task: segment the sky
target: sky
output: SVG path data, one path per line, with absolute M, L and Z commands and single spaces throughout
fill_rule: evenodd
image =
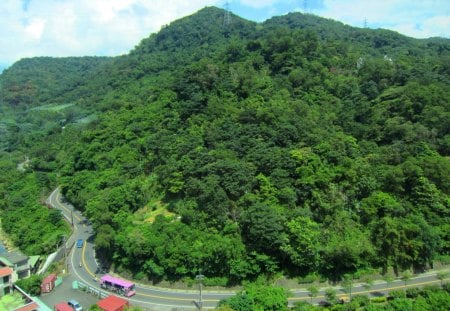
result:
M 125 54 L 135 47 L 142 39 L 160 30 L 162 26 L 182 17 L 192 14 L 206 6 L 228 7 L 231 12 L 246 19 L 261 22 L 273 16 L 282 15 L 291 12 L 304 12 L 340 21 L 351 26 L 390 29 L 415 38 L 440 37 L 450 38 L 450 0 L 232 0 L 228 1 L 222 0 L 0 0 L 0 71 L 22 58 L 38 56 L 51 56 L 55 57 L 74 56 L 114 56 Z

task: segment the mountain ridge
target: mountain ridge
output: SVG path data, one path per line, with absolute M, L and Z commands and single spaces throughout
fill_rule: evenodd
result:
M 347 38 L 348 28 L 330 30 L 330 36 L 300 26 L 312 18 L 298 13 L 259 24 L 233 18 L 230 31 L 225 31 L 219 18 L 224 11 L 213 7 L 176 21 L 141 42 L 130 54 L 114 58 L 93 70 L 88 79 L 58 97 L 58 103 L 74 103 L 45 110 L 33 109 L 19 121 L 36 127 L 24 133 L 18 125 L 6 143 L 8 150 L 25 152 L 31 159 L 30 171 L 52 176 L 66 197 L 92 221 L 95 232 L 96 253 L 108 264 L 113 264 L 117 269 L 153 281 L 194 278 L 200 268 L 221 285 L 232 284 L 261 275 L 324 275 L 333 280 L 372 269 L 383 272 L 428 268 L 433 261 L 448 255 L 448 242 L 450 166 L 446 157 L 450 154 L 449 67 L 449 44 L 408 39 L 400 40 L 391 32 L 364 29 L 354 30 L 355 36 Z M 72 122 L 81 107 L 83 112 L 97 115 L 95 120 L 86 124 Z M 4 205 L 12 209 L 17 201 L 5 196 Z M 327 28 L 328 21 L 317 18 L 318 27 Z M 156 217 L 152 212 L 157 210 L 167 211 Z

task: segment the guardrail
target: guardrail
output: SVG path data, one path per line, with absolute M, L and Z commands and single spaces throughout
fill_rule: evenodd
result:
M 104 292 L 96 288 L 82 282 L 78 281 L 74 281 L 73 284 L 73 288 L 78 289 L 84 292 L 92 294 L 100 298 L 105 298 L 109 296 L 109 293 Z

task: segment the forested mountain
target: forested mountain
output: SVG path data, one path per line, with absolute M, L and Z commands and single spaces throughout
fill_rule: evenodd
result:
M 280 272 L 292 275 L 321 274 L 333 278 L 371 268 L 383 270 L 424 269 L 435 260 L 448 258 L 450 224 L 450 90 L 449 85 L 450 41 L 446 39 L 417 40 L 386 30 L 357 29 L 315 16 L 293 13 L 258 24 L 233 16 L 227 24 L 222 10 L 209 6 L 193 15 L 174 22 L 144 40 L 127 55 L 109 59 L 86 59 L 78 73 L 59 80 L 58 75 L 69 60 L 37 59 L 21 61 L 1 75 L 3 107 L 72 104 L 57 111 L 77 109 L 95 117 L 84 123 L 74 117 L 35 134 L 32 142 L 17 129 L 15 139 L 6 143 L 5 150 L 26 152 L 31 158 L 30 174 L 38 172 L 57 177 L 48 180 L 48 186 L 60 184 L 66 197 L 88 216 L 95 226 L 97 253 L 119 271 L 131 272 L 137 279 L 178 279 L 195 276 L 199 269 L 222 284 Z M 22 74 L 21 63 L 40 84 L 39 96 L 26 100 L 27 87 L 11 93 L 12 81 L 29 81 Z M 25 208 L 9 199 L 8 193 L 16 191 L 0 180 L 0 196 L 3 219 L 7 210 Z M 41 64 L 34 71 L 25 62 Z M 56 68 L 46 72 L 44 62 Z

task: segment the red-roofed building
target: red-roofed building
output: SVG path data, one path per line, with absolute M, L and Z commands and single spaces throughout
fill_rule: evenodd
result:
M 35 302 L 30 302 L 24 306 L 14 309 L 14 311 L 35 311 L 39 310 L 39 305 Z
M 72 307 L 70 307 L 67 303 L 63 302 L 59 303 L 54 306 L 54 310 L 57 311 L 73 311 Z
M 11 268 L 7 267 L 3 267 L 1 268 L 0 269 L 0 297 L 1 297 L 12 292 L 12 277 L 13 271 Z
M 129 307 L 129 303 L 126 299 L 120 298 L 116 296 L 111 295 L 97 302 L 98 307 L 102 310 L 105 311 L 122 311 L 127 307 Z

